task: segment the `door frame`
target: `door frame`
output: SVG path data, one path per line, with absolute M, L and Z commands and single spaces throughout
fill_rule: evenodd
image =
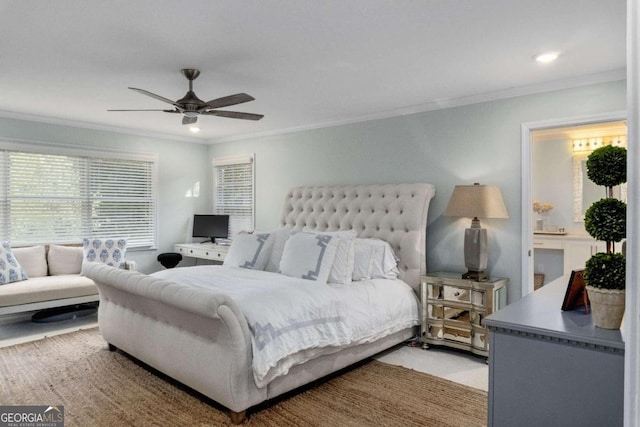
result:
M 522 287 L 522 298 L 534 290 L 533 244 L 531 183 L 532 179 L 532 160 L 531 156 L 532 132 L 542 130 L 565 127 L 576 126 L 627 120 L 627 112 L 623 110 L 598 114 L 522 123 L 521 125 L 522 155 L 522 185 L 521 192 L 522 198 L 521 202 L 522 222 L 522 242 L 523 246 L 521 263 L 522 275 L 521 279 Z

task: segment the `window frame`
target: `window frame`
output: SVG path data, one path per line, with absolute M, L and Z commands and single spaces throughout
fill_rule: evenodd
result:
M 219 208 L 217 204 L 219 190 L 218 179 L 217 168 L 234 165 L 240 165 L 251 164 L 251 194 L 250 198 L 251 206 L 251 210 L 250 229 L 245 231 L 253 232 L 255 229 L 255 212 L 256 208 L 255 203 L 255 154 L 254 153 L 247 155 L 218 157 L 212 158 L 213 186 L 213 198 L 212 202 L 214 214 L 224 214 Z M 232 221 L 230 218 L 229 234 L 229 238 L 233 238 L 238 233 L 232 234 Z

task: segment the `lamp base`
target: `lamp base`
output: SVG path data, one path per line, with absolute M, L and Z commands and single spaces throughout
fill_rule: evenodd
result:
M 483 272 L 487 269 L 488 260 L 487 241 L 487 230 L 482 228 L 475 228 L 474 226 L 479 227 L 479 221 L 474 219 L 475 224 L 472 224 L 472 228 L 465 229 L 464 250 L 465 266 L 468 271 L 463 276 L 463 278 L 479 281 L 484 281 L 488 280 L 488 275 Z
M 465 273 L 462 276 L 463 279 L 469 279 L 480 282 L 487 281 L 489 280 L 489 275 L 487 274 L 483 271 L 474 271 L 470 270 Z

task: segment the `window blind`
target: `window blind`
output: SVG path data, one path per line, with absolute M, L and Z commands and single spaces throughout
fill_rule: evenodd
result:
M 83 237 L 127 237 L 129 247 L 155 247 L 156 225 L 155 161 L 125 159 L 120 154 L 115 158 L 85 155 L 51 154 L 51 147 L 47 148 L 46 153 L 39 153 L 31 146 L 29 152 L 7 149 L 0 150 L 0 200 L 1 238 L 15 244 L 78 242 Z
M 225 158 L 213 160 L 215 181 L 214 188 L 214 213 L 219 214 L 230 214 L 229 229 L 229 236 L 233 237 L 241 231 L 253 231 L 254 227 L 254 170 L 253 157 L 241 157 L 237 158 Z

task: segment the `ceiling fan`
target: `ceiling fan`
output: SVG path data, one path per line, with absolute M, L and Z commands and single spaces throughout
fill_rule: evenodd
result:
M 196 123 L 198 115 L 209 115 L 230 118 L 249 120 L 260 120 L 264 115 L 232 111 L 218 110 L 216 109 L 239 104 L 255 100 L 253 97 L 245 93 L 240 93 L 215 99 L 205 102 L 198 98 L 193 91 L 193 81 L 200 75 L 200 71 L 196 69 L 182 69 L 181 72 L 189 81 L 189 89 L 185 96 L 177 101 L 173 101 L 169 99 L 142 89 L 130 87 L 128 88 L 132 90 L 172 105 L 175 109 L 161 110 L 138 109 L 136 110 L 106 110 L 109 111 L 159 111 L 170 113 L 178 113 L 183 114 L 182 124 L 185 125 Z

